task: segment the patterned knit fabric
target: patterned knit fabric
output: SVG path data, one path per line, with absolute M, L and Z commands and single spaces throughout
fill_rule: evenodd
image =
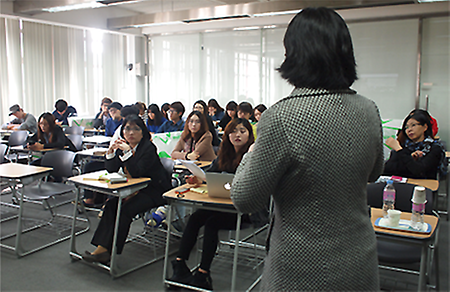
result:
M 377 290 L 379 286 L 375 235 L 368 215 L 366 199 L 366 186 L 368 181 L 374 181 L 383 170 L 382 128 L 378 110 L 374 102 L 356 94 L 351 90 L 336 92 L 298 88 L 290 96 L 281 100 L 264 112 L 258 125 L 258 138 L 253 152 L 246 154 L 237 170 L 233 184 L 231 194 L 234 204 L 241 212 L 249 213 L 261 210 L 272 194 L 274 201 L 274 218 L 271 223 L 270 248 L 265 264 L 261 289 L 265 291 L 336 290 L 357 291 Z

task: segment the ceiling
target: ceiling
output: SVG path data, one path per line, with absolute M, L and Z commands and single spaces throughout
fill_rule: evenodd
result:
M 220 20 L 222 25 L 227 22 L 234 22 L 251 23 L 251 19 L 266 17 L 274 13 L 278 15 L 288 14 L 292 15 L 301 9 L 310 6 L 323 6 L 343 10 L 355 10 L 369 7 L 401 10 L 401 5 L 409 5 L 416 6 L 418 2 L 426 0 L 96 0 L 0 0 L 2 3 L 9 2 L 13 7 L 14 14 L 34 16 L 50 13 L 49 10 L 70 5 L 97 5 L 99 10 L 120 11 L 122 16 L 113 16 L 107 20 L 109 29 L 117 30 L 131 28 L 142 28 L 150 33 L 155 30 L 155 26 L 165 26 L 165 31 L 170 24 L 175 31 L 184 26 L 190 25 L 191 29 L 202 24 L 202 28 L 215 25 Z M 110 15 L 118 15 L 116 12 Z M 83 9 L 92 9 L 92 7 Z

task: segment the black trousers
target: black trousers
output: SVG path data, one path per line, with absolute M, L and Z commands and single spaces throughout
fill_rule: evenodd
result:
M 233 213 L 215 211 L 200 209 L 191 215 L 188 222 L 182 237 L 177 257 L 188 260 L 190 253 L 196 242 L 200 228 L 204 226 L 203 250 L 201 259 L 200 268 L 204 270 L 209 271 L 212 262 L 216 252 L 219 240 L 218 235 L 219 230 L 236 230 L 237 215 Z M 241 223 L 249 222 L 249 216 L 243 215 Z
M 130 226 L 133 220 L 137 214 L 146 212 L 150 209 L 165 204 L 164 200 L 161 198 L 153 198 L 153 196 L 161 196 L 163 191 L 151 194 L 140 192 L 138 194 L 122 203 L 121 212 L 119 222 L 117 243 L 116 244 L 118 254 L 121 254 L 127 237 L 129 232 Z M 107 201 L 102 217 L 91 241 L 94 246 L 98 246 L 99 245 L 106 248 L 111 252 L 113 239 L 115 222 L 117 213 L 118 197 L 113 197 Z

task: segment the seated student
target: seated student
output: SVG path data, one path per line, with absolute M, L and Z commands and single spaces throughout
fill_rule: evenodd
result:
M 4 129 L 19 131 L 22 130 L 26 130 L 33 134 L 37 132 L 37 122 L 35 117 L 31 114 L 29 114 L 25 113 L 23 109 L 17 104 L 14 105 L 9 108 L 10 112 L 9 116 L 13 115 L 16 117 L 12 121 L 7 124 L 5 124 L 1 127 Z
M 155 145 L 151 142 L 149 133 L 144 123 L 140 117 L 136 115 L 130 115 L 125 118 L 119 139 L 109 148 L 106 154 L 106 168 L 108 172 L 122 172 L 131 178 L 147 177 L 152 179 L 147 187 L 123 199 L 121 212 L 119 222 L 117 242 L 116 245 L 118 254 L 121 254 L 129 231 L 130 226 L 135 216 L 157 206 L 164 205 L 165 201 L 161 195 L 171 188 L 170 178 L 161 163 L 157 153 Z M 117 212 L 117 206 L 119 198 L 115 197 L 107 201 L 103 215 L 99 223 L 91 242 L 96 248 L 92 253 L 86 251 L 83 256 L 83 260 L 90 262 L 108 263 L 111 255 L 114 229 Z
M 77 116 L 77 112 L 75 108 L 72 106 L 68 106 L 67 102 L 62 99 L 60 99 L 56 101 L 55 105 L 55 109 L 52 114 L 54 115 L 57 121 L 56 123 L 59 125 L 69 125 L 68 118 L 69 117 L 73 117 Z
M 65 149 L 67 145 L 68 150 L 76 152 L 77 150 L 71 140 L 67 138 L 62 129 L 58 124 L 57 126 L 54 116 L 48 112 L 41 115 L 38 119 L 38 129 L 37 133 L 27 139 L 27 144 L 26 148 L 32 150 L 37 151 L 45 149 Z M 39 166 L 41 162 L 41 158 L 35 160 L 30 164 L 34 165 Z M 60 181 L 60 177 L 56 180 Z
M 221 129 L 225 129 L 226 125 L 233 119 L 237 117 L 237 103 L 233 101 L 231 101 L 227 103 L 226 108 L 226 113 L 220 121 L 218 125 Z
M 240 118 L 246 119 L 247 120 L 252 124 L 253 132 L 255 140 L 256 140 L 257 136 L 256 128 L 257 128 L 255 124 L 249 121 L 253 114 L 253 109 L 251 104 L 247 102 L 241 102 L 238 107 L 237 117 Z
M 256 120 L 256 123 L 258 123 L 262 114 L 267 108 L 264 104 L 261 104 L 257 105 L 254 109 L 254 116 Z
M 145 124 L 146 122 L 148 117 L 147 114 L 147 108 L 145 104 L 146 103 L 140 102 L 136 102 L 135 105 L 138 109 L 139 111 L 139 115 L 143 120 Z
M 158 133 L 171 132 L 182 131 L 184 128 L 184 122 L 182 119 L 185 110 L 184 105 L 180 102 L 175 102 L 170 105 L 170 109 L 166 111 L 169 118 L 169 119 L 161 125 L 157 132 Z
M 169 119 L 168 116 L 167 112 L 170 108 L 170 104 L 168 103 L 163 103 L 163 105 L 161 107 L 161 112 L 164 118 L 167 120 Z
M 401 131 L 397 140 L 391 137 L 386 140 L 386 144 L 392 149 L 391 155 L 389 159 L 385 164 L 384 175 L 394 175 L 411 178 L 433 179 L 437 179 L 438 168 L 445 159 L 445 153 L 442 147 L 438 141 L 434 140 L 430 118 L 428 112 L 421 110 L 416 110 L 406 117 L 403 123 Z
M 121 125 L 123 121 L 123 116 L 122 118 L 121 113 L 122 105 L 118 102 L 113 102 L 108 106 L 108 110 L 111 117 L 107 121 L 105 127 L 105 136 L 107 136 L 111 137 L 119 126 Z
M 199 100 L 195 102 L 193 107 L 193 111 L 198 111 L 205 115 L 207 122 L 208 128 L 211 133 L 213 138 L 212 141 L 212 145 L 215 146 L 219 146 L 220 142 L 219 138 L 214 125 L 210 116 L 208 115 L 207 110 L 208 108 L 206 104 L 203 100 Z
M 170 280 L 176 282 L 187 284 L 205 289 L 212 290 L 212 280 L 210 274 L 210 267 L 216 252 L 218 241 L 218 230 L 235 230 L 237 221 L 236 214 L 202 209 L 199 209 L 191 215 L 188 222 L 182 237 L 176 260 L 172 261 L 173 269 L 174 273 Z M 222 172 L 235 173 L 236 170 L 243 156 L 248 150 L 250 146 L 254 142 L 252 128 L 249 122 L 245 119 L 238 118 L 231 121 L 226 127 L 218 156 L 207 171 L 210 172 Z M 195 245 L 199 231 L 202 226 L 204 226 L 203 250 L 199 267 L 192 275 L 186 264 L 190 254 Z M 198 184 L 202 182 L 196 177 L 191 176 L 187 178 L 187 182 L 191 184 Z M 248 215 L 243 215 L 242 222 L 250 222 Z
M 186 121 L 185 127 L 180 139 L 172 151 L 171 156 L 174 159 L 209 161 L 215 160 L 216 156 L 213 149 L 212 143 L 212 135 L 208 130 L 205 115 L 198 111 L 192 111 L 189 115 Z
M 224 114 L 224 110 L 218 103 L 215 99 L 210 99 L 208 102 L 208 107 L 209 115 L 213 121 L 218 121 L 222 119 L 225 113 Z
M 107 196 L 103 194 L 94 192 L 89 190 L 85 190 L 84 195 L 83 204 L 87 207 L 95 207 L 99 205 L 102 205 L 105 200 Z M 101 161 L 90 161 L 84 166 L 83 173 L 88 173 L 97 171 L 105 169 L 105 163 Z M 125 118 L 130 115 L 138 115 L 139 111 L 135 105 L 125 105 L 120 111 L 120 116 Z M 121 129 L 122 125 L 119 125 L 115 131 L 110 142 L 110 148 L 116 140 L 120 138 Z M 103 208 L 102 208 L 100 214 L 99 212 L 99 217 L 101 217 Z
M 95 116 L 93 124 L 94 128 L 99 129 L 105 129 L 106 123 L 107 120 L 112 117 L 109 114 L 108 107 L 112 102 L 111 98 L 105 97 L 101 100 L 101 105 L 100 112 Z
M 150 104 L 148 108 L 148 117 L 146 125 L 147 125 L 147 129 L 152 133 L 156 133 L 161 125 L 167 120 L 162 114 L 157 104 Z

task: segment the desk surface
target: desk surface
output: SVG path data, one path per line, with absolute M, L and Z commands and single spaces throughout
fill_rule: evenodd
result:
M 14 146 L 9 148 L 14 151 L 21 151 L 38 152 L 43 152 L 41 153 L 48 152 L 58 150 L 63 150 L 63 149 L 57 148 L 47 148 L 39 150 L 32 150 L 27 148 L 23 146 Z M 65 146 L 64 149 L 67 149 L 68 149 L 68 146 Z
M 111 141 L 112 137 L 105 136 L 99 135 L 95 135 L 97 136 L 85 137 L 83 139 L 83 143 L 109 143 Z
M 408 178 L 407 180 L 407 184 L 408 183 L 416 185 L 421 186 L 428 188 L 433 191 L 437 191 L 439 188 L 439 182 L 438 180 L 428 179 L 416 179 Z
M 48 172 L 52 171 L 52 168 L 48 167 L 42 167 L 16 163 L 8 163 L 4 164 L 0 164 L 0 177 L 12 179 L 19 179 L 27 176 L 34 175 L 40 173 Z
M 166 199 L 199 203 L 204 203 L 217 204 L 233 206 L 231 199 L 219 198 L 213 198 L 209 197 L 207 193 L 203 193 L 203 194 L 191 191 L 182 194 L 182 197 L 178 197 L 175 191 L 182 188 L 191 188 L 203 186 L 207 186 L 204 184 L 198 186 L 186 184 L 175 188 L 163 194 L 163 197 Z
M 111 184 L 103 180 L 96 180 L 100 175 L 106 173 L 106 170 L 102 170 L 96 172 L 88 173 L 77 176 L 72 177 L 68 179 L 68 180 L 73 182 L 78 185 L 83 185 L 83 186 L 99 188 L 110 190 L 112 191 L 136 185 L 150 182 L 152 180 L 149 178 L 132 178 L 128 179 L 128 182 L 122 183 L 115 183 Z
M 104 157 L 108 149 L 106 148 L 90 148 L 92 149 L 87 149 L 80 151 L 76 152 L 76 155 L 89 156 Z
M 383 216 L 382 214 L 382 210 L 378 208 L 371 208 L 371 215 L 372 215 L 371 219 L 372 225 L 376 233 L 380 233 L 400 236 L 421 239 L 427 239 L 431 237 L 434 233 L 439 221 L 437 217 L 430 215 L 424 215 L 424 222 L 430 224 L 432 228 L 431 232 L 428 234 L 424 234 L 405 231 L 391 229 L 379 227 L 375 226 L 374 224 L 377 219 Z M 408 212 L 402 212 L 401 219 L 410 220 L 412 214 Z
M 212 164 L 212 161 L 196 161 L 195 164 L 201 168 L 207 167 L 208 166 Z M 181 164 L 175 164 L 174 167 L 176 169 L 186 169 L 187 171 L 187 167 Z

